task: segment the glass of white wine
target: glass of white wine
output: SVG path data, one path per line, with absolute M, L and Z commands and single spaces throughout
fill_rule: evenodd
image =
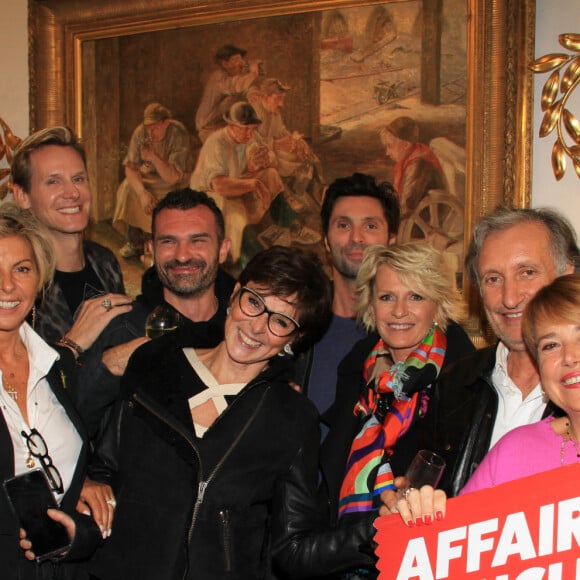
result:
M 434 488 L 436 488 L 443 474 L 446 464 L 443 458 L 431 451 L 423 449 L 418 452 L 412 461 L 405 475 L 406 479 L 406 485 L 398 490 L 399 496 L 405 496 L 407 491 L 411 489 L 417 489 L 425 485 L 430 485 Z
M 147 316 L 145 328 L 146 336 L 152 339 L 160 336 L 176 329 L 180 321 L 180 315 L 173 309 L 163 305 L 159 305 Z

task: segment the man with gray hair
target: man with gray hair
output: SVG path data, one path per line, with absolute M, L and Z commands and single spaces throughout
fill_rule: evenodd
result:
M 453 496 L 459 492 L 489 449 L 505 434 L 516 427 L 540 420 L 558 409 L 544 400 L 537 369 L 523 341 L 521 325 L 524 308 L 538 291 L 559 276 L 573 272 L 578 250 L 575 232 L 567 220 L 555 211 L 547 209 L 510 209 L 499 207 L 481 220 L 476 227 L 466 257 L 466 266 L 472 282 L 478 287 L 489 324 L 498 338 L 498 344 L 477 351 L 458 362 L 441 375 L 439 388 L 426 419 L 433 436 L 433 447 L 446 458 L 447 467 L 441 487 Z

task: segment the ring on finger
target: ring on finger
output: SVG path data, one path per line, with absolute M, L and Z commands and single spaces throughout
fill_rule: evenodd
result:
M 114 509 L 115 509 L 117 504 L 115 498 L 111 498 L 106 500 L 106 503 L 112 507 Z
M 103 307 L 106 311 L 110 311 L 113 307 L 113 306 L 110 299 L 108 298 L 106 298 L 101 301 L 102 308 Z
M 415 488 L 410 487 L 403 492 L 403 497 L 407 500 L 408 500 L 408 496 L 410 492 L 414 490 Z

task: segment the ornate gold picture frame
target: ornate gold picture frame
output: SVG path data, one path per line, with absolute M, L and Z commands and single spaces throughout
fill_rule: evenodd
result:
M 96 86 L 98 77 L 91 68 L 100 66 L 95 57 L 95 41 L 106 39 L 124 39 L 132 35 L 251 20 L 377 5 L 387 3 L 365 0 L 268 1 L 244 0 L 197 1 L 171 0 L 144 2 L 137 0 L 103 0 L 92 4 L 70 0 L 30 0 L 30 56 L 31 130 L 62 123 L 72 126 L 82 135 L 88 154 L 89 169 L 94 168 L 108 143 L 101 136 L 106 125 L 115 125 L 107 117 L 106 97 L 102 99 L 100 106 L 86 112 L 88 95 L 109 88 Z M 534 56 L 535 0 L 466 0 L 467 56 L 467 96 L 464 243 L 468 240 L 476 219 L 500 203 L 521 207 L 530 205 L 531 126 L 533 74 L 529 68 Z M 97 220 L 111 212 L 98 197 L 92 212 Z M 423 0 L 423 10 L 436 11 L 446 0 Z M 101 164 L 100 174 L 104 171 L 119 172 L 119 164 Z M 99 190 L 99 174 L 91 175 L 94 189 Z

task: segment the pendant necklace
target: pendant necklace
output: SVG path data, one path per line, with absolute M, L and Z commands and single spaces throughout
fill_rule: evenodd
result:
M 561 436 L 562 437 L 560 455 L 561 465 L 565 465 L 565 445 L 567 441 L 571 441 L 576 453 L 577 458 L 580 460 L 580 442 L 575 440 L 572 435 L 571 430 L 570 424 L 568 421 L 566 424 L 566 433 Z
M 3 373 L 2 379 L 2 383 L 3 387 L 6 392 L 14 402 L 18 402 L 18 392 L 12 384 L 5 380 L 5 374 Z M 28 455 L 25 461 L 25 466 L 29 469 L 36 467 L 36 462 L 29 448 L 28 451 Z M 15 375 L 13 372 L 8 375 L 12 381 L 13 379 L 14 381 Z M 38 406 L 38 402 L 36 399 L 34 404 L 37 411 Z M 5 406 L 2 407 L 6 410 L 8 409 Z
M 12 399 L 15 403 L 18 399 L 18 393 L 14 386 L 12 384 L 5 380 L 5 375 L 3 374 L 2 382 L 3 384 L 3 388 Z M 13 380 L 15 376 L 14 373 L 9 373 L 9 377 Z
M 35 459 L 34 458 L 31 453 L 30 451 L 25 462 L 26 467 L 30 469 L 34 468 L 36 465 Z

